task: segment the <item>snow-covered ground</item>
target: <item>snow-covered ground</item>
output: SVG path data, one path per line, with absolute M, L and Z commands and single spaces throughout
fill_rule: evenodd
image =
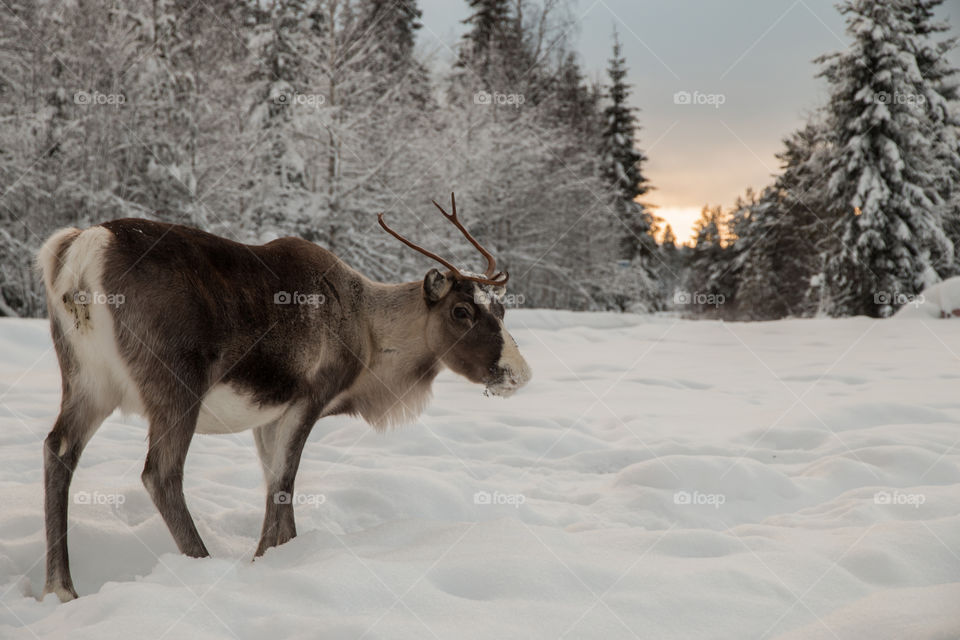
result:
M 100 429 L 83 456 L 72 487 L 70 550 L 78 601 L 36 600 L 43 584 L 41 443 L 56 414 L 60 380 L 43 321 L 0 321 L 0 637 L 7 638 L 700 638 L 958 638 L 960 626 L 960 322 L 933 319 L 815 320 L 736 324 L 598 314 L 510 311 L 507 322 L 535 371 L 530 386 L 509 400 L 482 397 L 480 388 L 446 373 L 439 378 L 432 406 L 418 423 L 380 435 L 351 418 L 320 421 L 306 448 L 297 485 L 299 537 L 251 564 L 261 524 L 264 490 L 251 435 L 196 437 L 187 462 L 186 497 L 213 559 L 182 558 L 139 480 L 145 449 L 145 423 L 116 414 Z

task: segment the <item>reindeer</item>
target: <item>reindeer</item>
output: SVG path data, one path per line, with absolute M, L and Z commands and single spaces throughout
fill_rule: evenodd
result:
M 508 396 L 529 382 L 531 371 L 503 323 L 502 297 L 509 274 L 496 271 L 496 260 L 460 223 L 452 193 L 452 214 L 433 203 L 488 261 L 484 275 L 463 271 L 397 233 L 378 216 L 379 224 L 402 243 L 442 264 L 448 270 L 429 269 L 422 281 L 388 285 L 370 280 L 321 247 L 298 238 L 281 238 L 260 246 L 245 245 L 192 228 L 142 219 L 119 219 L 83 230 L 68 227 L 53 234 L 39 251 L 54 344 L 62 375 L 61 410 L 44 444 L 46 556 L 45 594 L 54 592 L 63 602 L 77 597 L 69 569 L 67 538 L 68 493 L 71 479 L 85 445 L 113 410 L 142 415 L 149 421 L 148 450 L 141 478 L 182 554 L 193 557 L 209 556 L 184 500 L 183 464 L 194 433 L 233 433 L 252 428 L 267 487 L 265 515 L 256 557 L 296 536 L 292 495 L 301 453 L 314 423 L 329 415 L 357 415 L 378 430 L 417 418 L 429 400 L 433 378 L 446 367 L 499 396 Z

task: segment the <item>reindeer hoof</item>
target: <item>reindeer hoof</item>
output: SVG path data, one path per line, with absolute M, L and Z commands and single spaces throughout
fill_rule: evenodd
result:
M 78 598 L 78 595 L 73 587 L 60 585 L 53 586 L 47 585 L 44 589 L 41 600 L 45 598 L 50 593 L 56 594 L 62 604 Z

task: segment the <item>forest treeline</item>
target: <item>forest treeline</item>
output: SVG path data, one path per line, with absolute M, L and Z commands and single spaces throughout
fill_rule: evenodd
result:
M 957 274 L 960 244 L 960 163 L 956 71 L 946 60 L 953 41 L 933 15 L 942 0 L 849 0 L 841 6 L 853 46 L 816 61 L 831 98 L 783 143 L 782 170 L 765 189 L 747 192 L 731 210 L 706 206 L 692 247 L 679 247 L 645 200 L 651 187 L 625 61 L 616 35 L 602 81 L 588 81 L 572 45 L 576 17 L 562 0 L 468 0 L 464 35 L 453 51 L 427 51 L 417 45 L 422 16 L 415 0 L 86 1 L 74 3 L 9 0 L 0 10 L 0 315 L 42 316 L 45 304 L 31 258 L 46 235 L 60 226 L 86 226 L 118 217 L 139 216 L 189 224 L 248 243 L 294 234 L 323 245 L 372 278 L 394 281 L 420 278 L 429 264 L 378 229 L 375 213 L 386 212 L 394 228 L 467 267 L 477 266 L 475 254 L 429 204 L 456 192 L 461 217 L 511 274 L 511 293 L 526 306 L 697 314 L 752 319 L 829 314 L 887 315 L 933 281 Z

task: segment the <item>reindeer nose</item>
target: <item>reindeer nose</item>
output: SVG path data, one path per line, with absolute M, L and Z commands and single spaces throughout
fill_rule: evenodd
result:
M 487 393 L 503 397 L 509 397 L 528 383 L 532 376 L 532 371 L 525 360 L 518 354 L 509 362 L 504 362 L 497 368 L 493 381 L 487 385 Z
M 528 364 L 521 354 L 516 342 L 506 329 L 502 327 L 502 349 L 497 362 L 491 370 L 494 374 L 493 379 L 487 386 L 488 392 L 502 396 L 509 396 L 528 383 L 532 376 L 532 372 Z
M 527 384 L 532 377 L 532 372 L 526 360 L 520 357 L 518 362 L 512 363 L 505 368 L 504 373 L 504 378 L 507 383 L 516 389 L 521 388 Z

